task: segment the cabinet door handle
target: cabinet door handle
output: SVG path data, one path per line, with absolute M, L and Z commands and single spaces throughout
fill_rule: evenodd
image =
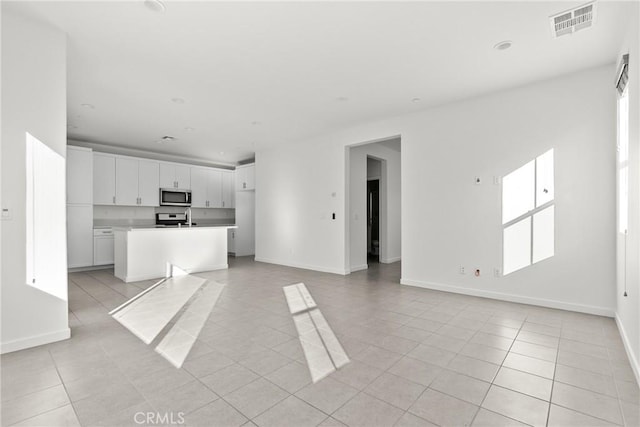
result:
M 246 182 L 243 182 L 243 189 L 246 189 Z
M 117 203 L 116 202 L 116 198 L 117 197 L 113 196 L 113 204 Z
M 225 207 L 225 201 L 222 201 L 222 207 Z

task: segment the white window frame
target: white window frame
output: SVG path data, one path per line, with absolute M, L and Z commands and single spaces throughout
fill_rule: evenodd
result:
M 535 244 L 534 233 L 534 219 L 535 215 L 550 207 L 554 207 L 554 234 L 553 238 L 554 244 L 554 257 L 555 255 L 555 149 L 546 150 L 541 156 L 537 156 L 534 160 L 534 175 L 533 180 L 534 184 L 533 199 L 533 208 L 522 214 L 502 224 L 502 270 L 504 275 L 510 274 L 549 258 L 545 258 L 534 262 L 534 248 Z M 513 271 L 505 272 L 504 264 L 505 256 L 505 230 L 511 226 L 528 218 L 530 218 L 530 233 L 529 264 Z M 554 189 L 553 198 L 549 201 L 537 207 L 538 191 L 538 158 L 552 150 L 553 150 L 553 173 Z M 501 188 L 501 194 L 504 198 L 504 188 Z

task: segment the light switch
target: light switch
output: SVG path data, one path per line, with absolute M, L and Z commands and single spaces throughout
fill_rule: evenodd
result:
M 12 218 L 12 214 L 9 208 L 2 208 L 1 215 L 1 219 L 4 220 L 11 220 Z

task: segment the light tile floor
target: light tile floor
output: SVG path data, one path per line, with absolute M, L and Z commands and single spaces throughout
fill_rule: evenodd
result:
M 560 426 L 640 425 L 640 393 L 613 319 L 421 289 L 399 285 L 400 264 L 378 265 L 346 277 L 253 262 L 245 258 L 236 258 L 229 269 L 198 275 L 226 285 L 182 369 L 177 369 L 114 320 L 106 313 L 155 282 L 122 283 L 108 270 L 69 274 L 71 340 L 2 356 L 2 425 L 50 426 L 61 425 L 102 425 L 115 426 L 162 425 L 219 426 L 257 425 L 262 426 L 458 426 L 537 425 Z M 303 281 L 352 362 L 313 385 L 282 287 Z

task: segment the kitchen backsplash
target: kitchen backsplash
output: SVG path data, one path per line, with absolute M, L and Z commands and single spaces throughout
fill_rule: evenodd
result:
M 116 206 L 102 206 L 94 205 L 94 226 L 125 226 L 134 225 L 136 226 L 155 225 L 155 213 L 184 213 L 186 208 L 165 206 L 161 207 L 138 207 Z M 220 224 L 235 224 L 235 209 L 210 209 L 192 208 L 193 222 L 200 224 L 209 224 L 213 225 Z

